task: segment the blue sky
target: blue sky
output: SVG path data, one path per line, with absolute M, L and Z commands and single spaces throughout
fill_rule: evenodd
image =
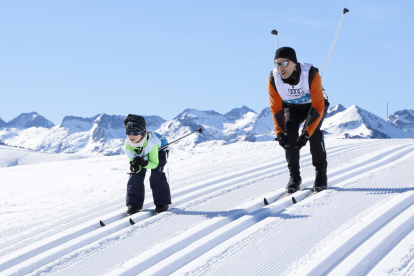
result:
M 414 109 L 414 97 L 410 82 L 413 77 L 413 60 L 414 1 L 364 1 L 360 0 L 344 1 L 186 1 L 105 1 L 20 1 L 0 1 L 0 96 L 0 117 L 7 122 L 22 113 L 36 111 L 58 125 L 66 115 L 89 117 L 102 113 L 120 115 L 131 113 L 146 115 L 159 115 L 168 121 L 187 108 L 216 111 L 225 113 L 236 107 L 247 106 L 258 112 L 268 107 L 267 78 L 274 67 L 275 37 L 269 33 L 274 29 L 278 30 L 279 46 L 290 46 L 296 49 L 298 61 L 312 63 L 322 71 L 344 7 L 351 11 L 346 14 L 323 79 L 323 86 L 328 93 L 332 106 L 339 103 L 347 107 L 355 104 L 385 119 L 387 102 L 390 113 L 403 109 Z

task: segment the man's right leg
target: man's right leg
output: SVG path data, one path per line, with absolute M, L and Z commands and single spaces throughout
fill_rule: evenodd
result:
M 300 166 L 299 164 L 300 160 L 300 156 L 299 151 L 294 151 L 293 149 L 299 136 L 298 132 L 300 125 L 300 118 L 297 117 L 297 111 L 292 108 L 285 108 L 285 120 L 286 124 L 287 136 L 288 143 L 290 147 L 285 150 L 285 154 L 290 175 L 288 183 L 286 186 L 286 193 L 293 193 L 300 189 L 301 181 L 300 170 Z

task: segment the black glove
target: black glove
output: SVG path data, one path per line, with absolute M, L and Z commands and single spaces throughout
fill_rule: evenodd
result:
M 305 131 L 304 130 L 303 134 L 300 135 L 295 145 L 294 150 L 299 150 L 304 146 L 306 145 L 310 137 L 309 136 L 307 132 Z
M 278 133 L 277 136 L 276 140 L 280 143 L 278 144 L 285 149 L 289 149 L 290 147 L 289 143 L 288 142 L 287 136 L 286 135 L 282 133 Z
M 148 161 L 143 159 L 143 158 L 138 156 L 133 159 L 135 160 L 130 161 L 130 168 L 131 172 L 135 173 L 140 171 L 140 167 L 144 167 L 148 165 Z
M 134 161 L 130 161 L 130 169 L 131 173 L 136 173 L 140 171 L 140 167 L 139 164 L 135 163 Z

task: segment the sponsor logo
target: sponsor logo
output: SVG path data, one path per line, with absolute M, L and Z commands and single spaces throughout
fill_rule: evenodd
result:
M 296 89 L 294 88 L 290 89 L 288 89 L 288 94 L 291 95 L 297 96 L 302 95 L 302 93 L 301 88 Z

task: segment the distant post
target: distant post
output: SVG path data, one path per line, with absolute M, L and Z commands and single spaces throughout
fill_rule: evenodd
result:
M 387 133 L 387 140 L 389 138 L 388 131 L 388 101 L 387 103 L 387 115 L 386 119 Z

